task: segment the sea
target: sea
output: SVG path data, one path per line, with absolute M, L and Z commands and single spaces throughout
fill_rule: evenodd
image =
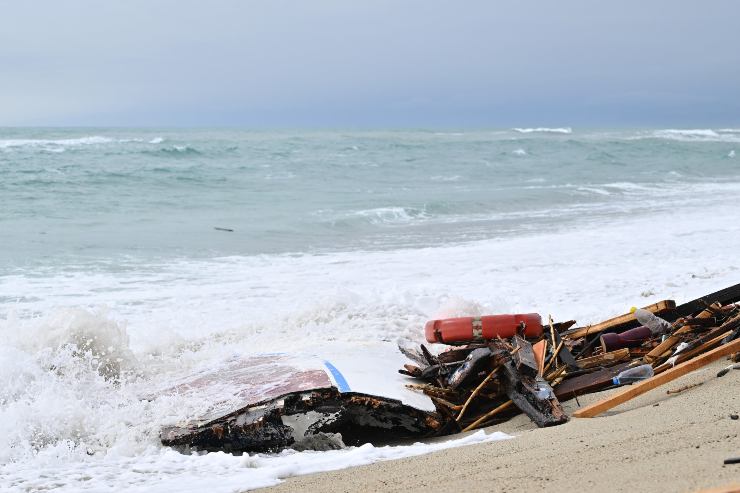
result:
M 241 455 L 175 451 L 160 445 L 159 429 L 196 416 L 210 405 L 206 399 L 156 395 L 156 391 L 197 370 L 216 367 L 227 358 L 269 353 L 357 355 L 358 366 L 370 348 L 422 343 L 424 321 L 442 317 L 535 311 L 555 319 L 592 323 L 666 298 L 683 302 L 740 281 L 740 128 L 673 128 L 597 129 L 563 127 L 468 130 L 307 130 L 75 128 L 0 128 L 0 491 L 242 491 L 279 482 L 289 476 L 356 465 L 491 439 L 485 433 L 441 444 L 350 447 L 336 451 Z

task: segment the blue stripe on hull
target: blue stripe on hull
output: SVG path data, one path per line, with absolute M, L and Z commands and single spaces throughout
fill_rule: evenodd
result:
M 340 392 L 350 392 L 350 388 L 346 380 L 340 371 L 333 365 L 328 361 L 324 361 L 324 364 L 331 374 Z

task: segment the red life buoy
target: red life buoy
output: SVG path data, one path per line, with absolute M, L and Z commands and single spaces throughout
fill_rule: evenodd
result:
M 428 321 L 425 326 L 425 336 L 427 341 L 431 343 L 442 343 L 451 344 L 494 339 L 498 337 L 505 338 L 513 337 L 518 331 L 523 329 L 525 337 L 532 338 L 540 337 L 543 332 L 542 320 L 540 315 L 535 313 L 515 314 L 493 315 L 477 317 L 465 317 Z

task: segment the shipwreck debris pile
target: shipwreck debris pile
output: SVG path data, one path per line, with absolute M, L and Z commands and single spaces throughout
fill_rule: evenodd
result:
M 160 390 L 158 395 L 209 396 L 210 404 L 198 415 L 160 430 L 162 444 L 186 450 L 245 452 L 275 452 L 289 447 L 322 450 L 365 443 L 386 443 L 412 438 L 447 435 L 495 424 L 522 412 L 540 427 L 558 425 L 569 420 L 560 402 L 619 385 L 631 384 L 603 400 L 574 411 L 574 417 L 591 417 L 719 358 L 729 356 L 735 362 L 740 361 L 740 304 L 740 284 L 678 306 L 669 299 L 590 326 L 574 328 L 576 321 L 543 324 L 539 314 L 497 315 L 432 321 L 425 326 L 426 341 L 447 347 L 444 351 L 400 348 L 411 361 L 398 371 L 410 378 L 388 375 L 380 364 L 367 369 L 379 385 L 368 393 L 350 386 L 329 361 L 307 363 L 285 353 L 232 358 L 219 366 L 186 376 L 171 388 Z M 731 364 L 716 376 L 720 377 L 735 367 Z M 423 407 L 407 400 L 421 398 Z M 393 390 L 400 390 L 404 395 L 394 398 Z
M 400 348 L 411 361 L 398 371 L 418 381 L 406 385 L 429 396 L 434 402 L 441 420 L 440 434 L 471 430 L 500 422 L 519 412 L 525 413 L 540 427 L 561 424 L 568 420 L 559 401 L 637 381 L 642 381 L 627 392 L 573 413 L 580 418 L 592 416 L 725 355 L 737 360 L 740 349 L 740 306 L 733 303 L 740 300 L 740 284 L 679 306 L 669 299 L 591 326 L 573 328 L 575 321 L 547 324 L 543 330 L 528 330 L 525 323 L 520 323 L 514 337 L 486 339 L 482 338 L 481 318 L 457 319 L 449 320 L 469 322 L 472 326 L 468 343 L 458 336 L 448 349 L 434 356 L 423 344 L 419 351 Z M 427 332 L 427 340 L 437 343 L 444 340 L 444 334 Z

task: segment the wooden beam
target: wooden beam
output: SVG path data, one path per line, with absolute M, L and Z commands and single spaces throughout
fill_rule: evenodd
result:
M 545 357 L 547 346 L 547 339 L 542 339 L 542 340 L 533 345 L 533 349 L 535 360 L 537 363 L 538 371 L 538 375 L 543 376 Z
M 737 284 L 721 290 L 701 297 L 678 306 L 675 309 L 666 319 L 670 321 L 693 314 L 705 308 L 706 305 L 718 302 L 722 305 L 726 305 L 740 300 L 740 284 Z
M 628 401 L 652 389 L 671 381 L 734 352 L 740 350 L 740 338 L 710 351 L 685 362 L 662 373 L 653 377 L 630 386 L 610 397 L 580 409 L 573 413 L 573 416 L 581 418 L 594 417 L 620 404 Z
M 717 345 L 721 344 L 723 339 L 732 333 L 730 330 L 702 343 L 698 346 L 680 353 L 677 358 L 676 363 L 682 363 L 688 360 L 698 354 L 700 354 Z M 655 374 L 662 373 L 673 366 L 666 362 L 654 368 Z
M 667 337 L 665 341 L 664 341 L 648 353 L 644 358 L 647 363 L 652 363 L 662 357 L 681 341 L 677 336 L 683 333 L 689 332 L 692 328 L 687 324 L 691 321 L 689 319 L 686 326 L 680 328 Z M 711 310 L 706 309 L 694 318 L 703 319 L 712 318 L 713 314 Z M 715 308 L 720 308 L 721 306 L 718 302 L 711 305 Z
M 585 394 L 597 391 L 603 389 L 612 385 L 612 378 L 628 367 L 631 363 L 625 362 L 609 368 L 605 368 L 594 372 L 573 377 L 565 380 L 554 388 L 555 395 L 559 400 L 564 401 Z
M 625 329 L 639 325 L 636 321 L 635 317 L 633 313 L 627 313 L 590 326 L 573 329 L 564 333 L 563 336 L 572 340 L 583 337 L 600 333 L 608 329 L 620 327 Z M 656 314 L 661 314 L 665 312 L 669 312 L 676 308 L 675 301 L 671 300 L 664 300 L 642 308 Z
M 599 366 L 609 366 L 622 361 L 626 360 L 630 358 L 630 352 L 629 348 L 624 348 L 582 359 L 578 361 L 581 368 L 586 369 Z

